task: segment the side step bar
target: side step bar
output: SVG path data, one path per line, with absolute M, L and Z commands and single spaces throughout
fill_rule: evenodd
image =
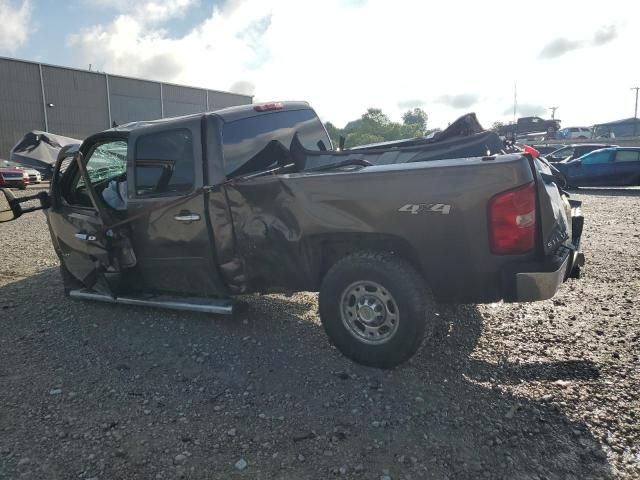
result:
M 73 290 L 69 292 L 69 296 L 76 299 L 91 300 L 109 303 L 142 306 L 156 307 L 175 310 L 228 315 L 233 314 L 233 305 L 230 299 L 221 299 L 183 298 L 160 295 L 148 295 L 136 297 L 132 297 L 122 296 L 116 297 L 89 290 Z

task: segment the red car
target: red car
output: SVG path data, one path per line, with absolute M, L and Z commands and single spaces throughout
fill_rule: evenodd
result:
M 29 179 L 28 174 L 24 171 L 20 169 L 14 168 L 0 168 L 0 188 L 5 187 L 5 188 L 10 187 L 18 188 L 23 190 L 26 189 L 29 183 Z

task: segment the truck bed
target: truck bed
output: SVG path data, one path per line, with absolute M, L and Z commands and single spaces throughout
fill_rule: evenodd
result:
M 240 255 L 252 271 L 244 272 L 251 278 L 272 288 L 305 285 L 305 289 L 316 290 L 329 257 L 340 254 L 341 244 L 353 248 L 370 243 L 390 245 L 412 259 L 428 280 L 435 294 L 442 300 L 462 302 L 488 302 L 510 298 L 503 285 L 504 272 L 517 266 L 540 262 L 567 239 L 567 215 L 555 184 L 547 185 L 541 173 L 542 165 L 528 155 L 514 154 L 428 160 L 386 161 L 392 158 L 419 158 L 421 145 L 388 150 L 377 147 L 339 154 L 315 153 L 304 158 L 315 166 L 293 173 L 255 178 L 248 182 L 232 183 L 226 187 Z M 535 251 L 521 255 L 494 255 L 490 253 L 487 206 L 493 195 L 536 181 L 541 219 L 538 223 L 540 241 Z M 325 170 L 316 168 L 317 164 L 329 164 L 347 157 L 378 164 Z M 562 240 L 549 245 L 551 237 Z

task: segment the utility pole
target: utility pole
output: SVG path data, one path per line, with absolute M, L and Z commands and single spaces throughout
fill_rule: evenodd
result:
M 555 114 L 556 110 L 560 107 L 556 106 L 552 106 L 554 107 L 548 107 L 549 110 L 551 110 L 551 119 L 554 120 L 555 118 Z
M 517 116 L 517 82 L 514 82 L 514 93 L 513 112 L 513 123 L 516 124 L 517 122 L 516 118 Z
M 640 87 L 636 86 L 637 87 L 632 87 L 631 90 L 635 90 L 635 100 L 634 119 L 634 138 L 637 134 L 638 114 L 638 92 L 640 89 Z

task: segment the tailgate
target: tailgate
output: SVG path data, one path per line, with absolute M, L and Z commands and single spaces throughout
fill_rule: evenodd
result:
M 569 202 L 567 195 L 561 192 L 560 180 L 555 176 L 547 163 L 539 159 L 533 159 L 534 173 L 536 174 L 539 203 L 542 246 L 545 256 L 555 253 L 561 245 L 577 251 L 582 228 L 582 217 L 580 209 L 580 202 L 573 201 Z M 574 232 L 574 226 L 578 231 Z

